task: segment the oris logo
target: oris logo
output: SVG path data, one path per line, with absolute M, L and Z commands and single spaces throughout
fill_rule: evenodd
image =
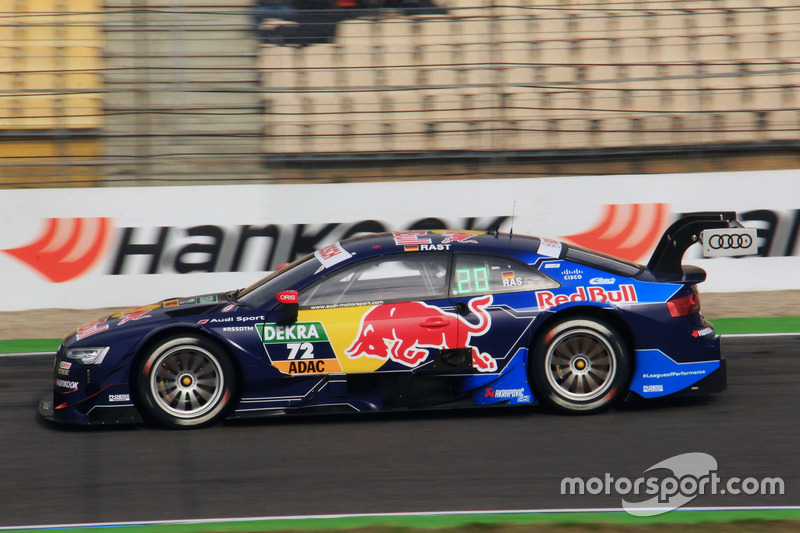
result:
M 292 290 L 290 291 L 285 291 L 281 292 L 276 296 L 277 300 L 281 303 L 290 304 L 294 304 L 299 302 L 299 297 L 297 291 Z

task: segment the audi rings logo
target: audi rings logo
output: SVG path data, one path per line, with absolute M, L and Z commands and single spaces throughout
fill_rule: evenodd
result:
M 710 237 L 708 243 L 709 247 L 716 250 L 723 249 L 746 249 L 752 246 L 753 240 L 751 236 L 747 234 L 715 234 Z

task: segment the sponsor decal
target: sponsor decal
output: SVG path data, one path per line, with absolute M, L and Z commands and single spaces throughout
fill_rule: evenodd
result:
M 739 249 L 752 247 L 753 238 L 747 234 L 721 234 L 717 233 L 708 239 L 708 247 L 712 249 Z
M 612 290 L 599 286 L 590 286 L 588 287 L 580 286 L 576 288 L 575 292 L 568 294 L 556 294 L 551 291 L 540 291 L 536 292 L 537 304 L 539 308 L 543 310 L 570 302 L 579 302 L 594 301 L 608 303 L 633 303 L 638 302 L 638 297 L 634 286 L 627 284 L 621 284 L 618 290 Z
M 583 278 L 583 272 L 579 269 L 566 269 L 561 273 L 564 280 L 579 280 Z
M 129 402 L 131 401 L 130 396 L 129 394 L 110 394 L 108 398 L 108 401 L 113 403 L 114 402 Z
M 220 323 L 227 324 L 235 322 L 245 322 L 243 323 L 263 321 L 265 317 L 263 315 L 245 316 L 239 315 L 237 316 L 228 316 L 221 318 L 202 319 L 197 323 L 203 323 L 218 324 Z
M 326 362 L 331 363 L 339 363 L 335 360 L 321 360 L 299 361 L 294 361 L 284 362 L 276 364 L 278 368 L 290 374 L 300 374 L 321 373 L 325 373 L 333 371 L 337 372 L 341 372 L 341 369 L 333 370 L 327 370 L 325 366 Z
M 447 244 L 456 242 L 466 244 L 476 244 L 478 243 L 474 238 L 476 234 L 481 232 L 459 232 L 445 231 L 441 232 L 437 231 L 432 232 L 435 233 L 441 233 L 444 237 L 441 244 Z
M 262 340 L 265 344 L 274 343 L 284 343 L 288 341 L 327 341 L 328 338 L 323 325 L 319 322 L 301 322 L 289 325 L 282 325 L 271 323 L 256 325 Z
M 397 246 L 403 246 L 404 251 L 408 252 L 425 251 L 435 251 L 450 250 L 450 243 L 465 243 L 478 244 L 474 238 L 476 234 L 481 232 L 435 231 L 420 231 L 411 231 L 393 232 L 393 238 Z M 441 236 L 441 242 L 434 244 L 432 236 Z
M 341 373 L 342 369 L 330 345 L 328 336 L 322 323 L 315 321 L 310 321 L 286 325 L 282 325 L 273 323 L 257 324 L 256 327 L 274 367 L 286 374 L 306 374 Z
M 428 235 L 428 231 L 401 231 L 392 233 L 396 246 L 416 246 L 420 244 L 431 244 L 432 240 Z
M 103 318 L 85 325 L 78 330 L 76 334 L 76 340 L 81 340 L 100 332 L 105 331 L 109 329 L 109 324 L 107 324 L 107 318 Z
M 339 242 L 332 244 L 318 250 L 314 254 L 315 256 L 325 268 L 329 268 L 350 258 L 353 255 L 346 251 Z
M 550 239 L 542 238 L 540 240 L 540 244 L 537 251 L 539 255 L 547 257 L 552 257 L 559 258 L 562 250 L 562 244 L 558 241 Z
M 700 330 L 696 330 L 692 332 L 692 336 L 696 338 L 712 335 L 714 333 L 714 329 L 711 327 L 707 327 Z
M 703 245 L 703 257 L 730 257 L 750 255 L 756 255 L 758 252 L 758 230 L 755 228 L 720 228 L 702 230 L 700 238 Z
M 276 298 L 280 303 L 285 304 L 295 304 L 299 303 L 299 293 L 293 289 L 289 291 L 283 291 L 278 294 Z
M 616 283 L 616 279 L 614 278 L 595 277 L 595 278 L 590 279 L 589 284 L 592 285 L 612 285 Z
M 512 389 L 501 389 L 487 388 L 485 392 L 485 398 L 504 399 L 515 399 L 520 402 L 529 402 L 530 398 L 524 388 Z
M 69 374 L 69 371 L 72 365 L 72 363 L 64 361 L 60 361 L 57 371 L 58 375 L 63 375 L 65 376 Z
M 58 387 L 67 389 L 72 390 L 77 390 L 79 387 L 79 382 L 75 381 L 71 381 L 59 379 L 55 380 L 55 385 Z
M 138 320 L 142 318 L 150 318 L 151 315 L 147 314 L 150 311 L 154 309 L 160 307 L 157 305 L 151 305 L 128 310 L 121 313 L 112 317 L 119 317 L 118 325 L 122 325 L 128 322 Z
M 548 262 L 543 265 L 544 270 L 545 269 L 554 269 L 561 268 L 561 263 L 559 262 Z
M 482 372 L 492 372 L 497 370 L 497 362 L 489 355 L 469 345 L 470 337 L 483 335 L 491 327 L 491 317 L 485 308 L 491 304 L 492 296 L 483 296 L 469 300 L 468 307 L 479 319 L 475 325 L 457 314 L 446 312 L 439 308 L 422 302 L 407 302 L 374 306 L 362 316 L 357 336 L 344 353 L 350 358 L 365 357 L 397 362 L 408 367 L 416 367 L 428 359 L 430 349 L 472 348 L 472 361 L 475 368 Z
M 201 297 L 189 298 L 171 299 L 163 302 L 163 308 L 172 308 L 184 305 L 193 305 L 212 304 L 218 302 L 218 295 L 206 295 Z

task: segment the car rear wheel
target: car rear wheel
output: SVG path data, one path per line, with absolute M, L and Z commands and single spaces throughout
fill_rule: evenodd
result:
M 553 325 L 535 344 L 530 369 L 536 388 L 548 403 L 563 411 L 584 414 L 593 413 L 607 408 L 624 390 L 630 371 L 630 358 L 626 347 L 619 334 L 610 326 L 603 322 L 588 318 L 572 318 Z
M 169 338 L 152 348 L 140 363 L 137 384 L 137 391 L 147 416 L 154 421 L 167 426 L 182 428 L 201 427 L 217 421 L 231 403 L 235 382 L 235 375 L 231 364 L 224 352 L 214 341 L 189 334 Z

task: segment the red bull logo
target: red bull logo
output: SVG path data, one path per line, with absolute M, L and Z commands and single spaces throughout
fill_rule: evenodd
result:
M 492 296 L 483 296 L 471 300 L 468 304 L 469 309 L 480 319 L 473 325 L 458 314 L 446 312 L 437 307 L 428 305 L 422 302 L 409 302 L 390 304 L 383 304 L 372 307 L 362 318 L 357 337 L 344 353 L 350 358 L 367 357 L 395 361 L 409 367 L 415 367 L 425 361 L 429 354 L 428 349 L 442 349 L 471 348 L 473 366 L 481 372 L 497 371 L 497 362 L 488 353 L 482 353 L 475 347 L 469 346 L 469 341 L 472 336 L 480 336 L 487 332 L 491 325 L 490 315 L 485 309 L 492 301 Z
M 550 291 L 540 291 L 536 293 L 537 304 L 539 308 L 543 310 L 570 302 L 578 302 L 593 301 L 611 303 L 634 303 L 639 301 L 634 286 L 629 284 L 622 284 L 618 290 L 614 290 L 606 289 L 600 286 L 577 287 L 575 292 L 571 294 L 555 294 Z

